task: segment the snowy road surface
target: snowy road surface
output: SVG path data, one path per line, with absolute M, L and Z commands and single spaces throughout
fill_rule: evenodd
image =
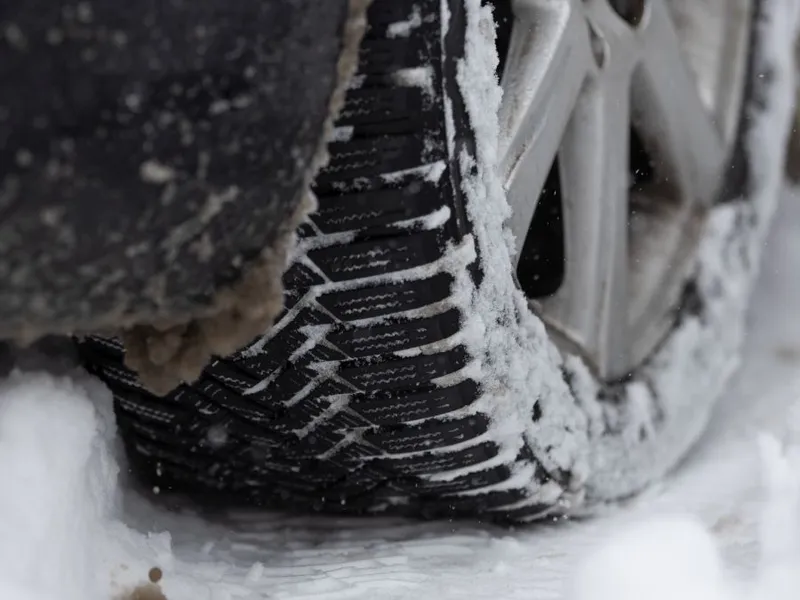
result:
M 109 407 L 105 390 L 91 382 L 74 383 L 30 376 L 9 380 L 0 391 L 0 588 L 2 600 L 94 600 L 162 598 L 157 587 L 145 585 L 151 567 L 162 569 L 161 589 L 168 600 L 220 600 L 244 598 L 289 598 L 472 599 L 623 598 L 787 598 L 800 588 L 800 323 L 797 313 L 800 283 L 800 193 L 786 193 L 766 255 L 763 272 L 750 315 L 750 333 L 741 371 L 723 399 L 708 435 L 681 469 L 666 482 L 623 507 L 609 508 L 606 516 L 581 522 L 563 522 L 514 531 L 447 523 L 418 523 L 401 521 L 288 518 L 278 515 L 240 515 L 225 522 L 172 514 L 149 503 L 116 476 L 113 428 L 92 407 Z

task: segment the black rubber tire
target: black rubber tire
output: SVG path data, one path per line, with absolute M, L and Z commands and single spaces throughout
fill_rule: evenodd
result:
M 112 329 L 160 320 L 184 322 L 210 308 L 221 290 L 237 282 L 281 236 L 281 229 L 299 207 L 308 183 L 309 167 L 320 147 L 337 78 L 337 67 L 349 0 L 242 2 L 207 0 L 197 2 L 96 0 L 72 4 L 59 2 L 4 2 L 0 10 L 0 339 Z
M 114 390 L 118 421 L 132 465 L 150 486 L 188 493 L 207 501 L 342 513 L 393 513 L 432 517 L 478 516 L 503 522 L 552 513 L 554 506 L 530 501 L 531 482 L 514 477 L 524 466 L 538 485 L 553 480 L 567 487 L 571 473 L 546 471 L 526 445 L 516 457 L 498 461 L 499 442 L 488 435 L 490 417 L 477 407 L 482 383 L 466 375 L 436 386 L 436 378 L 459 373 L 474 357 L 457 341 L 466 308 L 453 294 L 452 277 L 435 266 L 469 231 L 457 160 L 460 148 L 473 148 L 468 118 L 456 79 L 457 61 L 464 51 L 466 20 L 464 1 L 449 1 L 450 25 L 442 37 L 440 0 L 376 0 L 369 12 L 369 28 L 360 53 L 359 86 L 351 89 L 337 126 L 354 128 L 352 139 L 330 145 L 331 161 L 315 182 L 320 207 L 299 230 L 305 253 L 285 275 L 287 307 L 274 329 L 237 354 L 213 361 L 196 384 L 184 385 L 163 399 L 147 393 L 122 365 L 122 346 L 113 340 L 87 337 L 79 346 L 87 366 Z M 421 89 L 398 84 L 397 69 L 429 67 L 433 90 L 447 91 L 430 98 Z M 387 25 L 406 19 L 417 10 L 420 18 L 406 36 L 389 37 Z M 444 96 L 450 97 L 456 133 L 453 147 L 448 148 Z M 438 179 L 416 169 L 439 161 L 445 166 Z M 451 218 L 425 226 L 424 218 L 446 209 Z M 428 265 L 399 280 L 391 281 L 390 274 Z M 439 478 L 429 476 L 472 466 L 462 474 Z M 476 282 L 482 278 L 477 259 L 470 268 Z M 382 175 L 413 170 L 389 179 Z

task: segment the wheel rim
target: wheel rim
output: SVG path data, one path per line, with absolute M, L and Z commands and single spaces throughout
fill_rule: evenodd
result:
M 652 352 L 674 321 L 676 307 L 681 303 L 705 214 L 714 203 L 736 135 L 743 97 L 752 0 L 517 0 L 511 3 L 514 17 L 502 78 L 500 164 L 513 214 L 510 227 L 517 240 L 516 270 L 519 283 L 560 344 L 582 356 L 601 378 L 614 379 L 624 376 Z

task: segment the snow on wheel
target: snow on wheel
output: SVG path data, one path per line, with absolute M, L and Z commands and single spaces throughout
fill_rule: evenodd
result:
M 286 307 L 273 329 L 232 355 L 215 359 L 199 378 L 162 397 L 153 396 L 124 365 L 123 345 L 112 339 L 88 336 L 79 344 L 86 363 L 115 392 L 117 417 L 133 468 L 159 489 L 193 493 L 205 500 L 349 513 L 396 513 L 420 516 L 476 516 L 508 522 L 573 512 L 634 492 L 670 469 L 703 430 L 713 403 L 734 365 L 747 292 L 775 194 L 745 201 L 747 116 L 759 104 L 759 0 L 401 0 L 374 0 L 357 67 L 329 146 L 330 160 L 313 185 L 319 207 L 299 229 L 295 258 L 284 276 Z M 780 139 L 760 150 L 781 157 Z

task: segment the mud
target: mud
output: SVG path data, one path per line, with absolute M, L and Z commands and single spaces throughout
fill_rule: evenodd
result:
M 151 583 L 138 586 L 114 600 L 168 600 L 164 593 L 158 585 Z

